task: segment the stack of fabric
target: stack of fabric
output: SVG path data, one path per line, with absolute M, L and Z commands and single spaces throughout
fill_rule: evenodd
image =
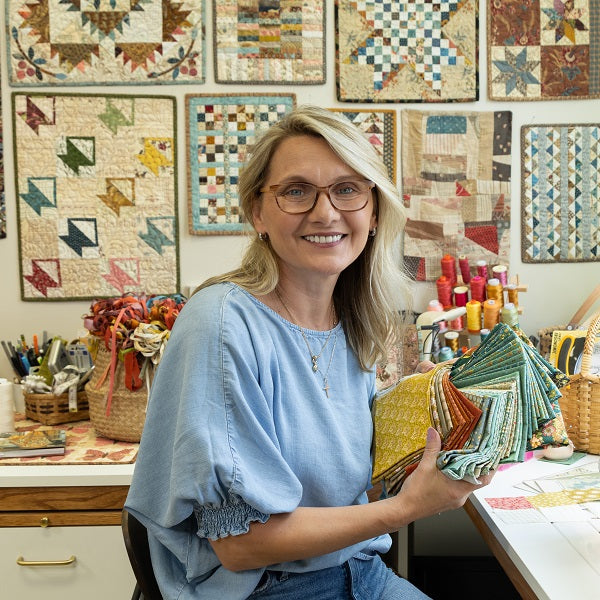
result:
M 373 403 L 374 436 L 373 455 L 373 484 L 383 480 L 388 494 L 397 493 L 404 480 L 417 465 L 423 454 L 427 428 L 431 426 L 436 428 L 443 440 L 442 450 L 438 457 L 438 467 L 450 478 L 477 482 L 478 478 L 503 463 L 522 462 L 527 450 L 546 445 L 565 445 L 569 443 L 559 407 L 560 389 L 569 379 L 540 355 L 522 332 L 500 322 L 479 346 L 452 363 L 441 363 L 429 372 L 410 376 L 378 394 Z

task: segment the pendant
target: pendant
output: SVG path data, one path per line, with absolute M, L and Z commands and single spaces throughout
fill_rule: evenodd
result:
M 323 389 L 325 392 L 328 399 L 329 397 L 329 387 L 327 378 L 324 378 L 323 383 L 324 384 Z
M 317 363 L 318 357 L 314 355 L 311 356 L 311 357 L 313 365 L 312 366 L 313 371 L 316 372 L 318 371 L 318 365 Z

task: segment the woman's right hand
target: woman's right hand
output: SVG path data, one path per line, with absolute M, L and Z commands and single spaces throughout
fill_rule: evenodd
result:
M 452 480 L 441 472 L 436 464 L 437 456 L 441 449 L 441 439 L 438 433 L 434 428 L 430 427 L 427 433 L 425 451 L 418 466 L 405 481 L 401 489 L 395 497 L 395 499 L 407 522 L 405 524 L 427 516 L 458 508 L 464 504 L 471 493 L 489 483 L 493 477 L 493 473 L 480 477 L 481 485 L 476 485 L 463 480 Z

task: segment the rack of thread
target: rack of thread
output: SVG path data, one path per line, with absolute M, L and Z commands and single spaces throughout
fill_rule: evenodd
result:
M 460 355 L 465 349 L 478 344 L 498 322 L 503 322 L 511 326 L 518 325 L 519 316 L 523 311 L 519 303 L 519 294 L 527 291 L 527 286 L 520 283 L 518 275 L 510 277 L 507 265 L 500 264 L 490 265 L 484 260 L 478 260 L 474 266 L 470 265 L 467 257 L 463 256 L 456 257 L 447 253 L 441 260 L 441 276 L 436 280 L 437 298 L 430 301 L 427 310 L 444 312 L 464 306 L 466 313 L 448 322 L 440 321 L 438 336 L 441 340 L 435 356 L 440 362 Z

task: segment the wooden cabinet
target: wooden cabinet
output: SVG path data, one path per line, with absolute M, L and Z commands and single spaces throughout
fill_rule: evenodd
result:
M 121 512 L 128 490 L 128 485 L 109 485 L 111 477 L 106 477 L 102 467 L 91 465 L 79 479 L 85 481 L 88 485 L 72 485 L 79 480 L 68 466 L 42 468 L 42 477 L 36 479 L 28 470 L 36 467 L 0 467 L 0 568 L 3 594 L 7 597 L 29 598 L 42 597 L 46 600 L 103 600 L 110 598 L 128 600 L 133 592 L 135 581 L 126 552 L 120 526 Z M 130 466 L 127 474 L 116 479 L 129 479 L 134 466 Z M 103 481 L 103 485 L 90 485 L 96 476 Z M 35 485 L 36 481 L 45 485 Z

